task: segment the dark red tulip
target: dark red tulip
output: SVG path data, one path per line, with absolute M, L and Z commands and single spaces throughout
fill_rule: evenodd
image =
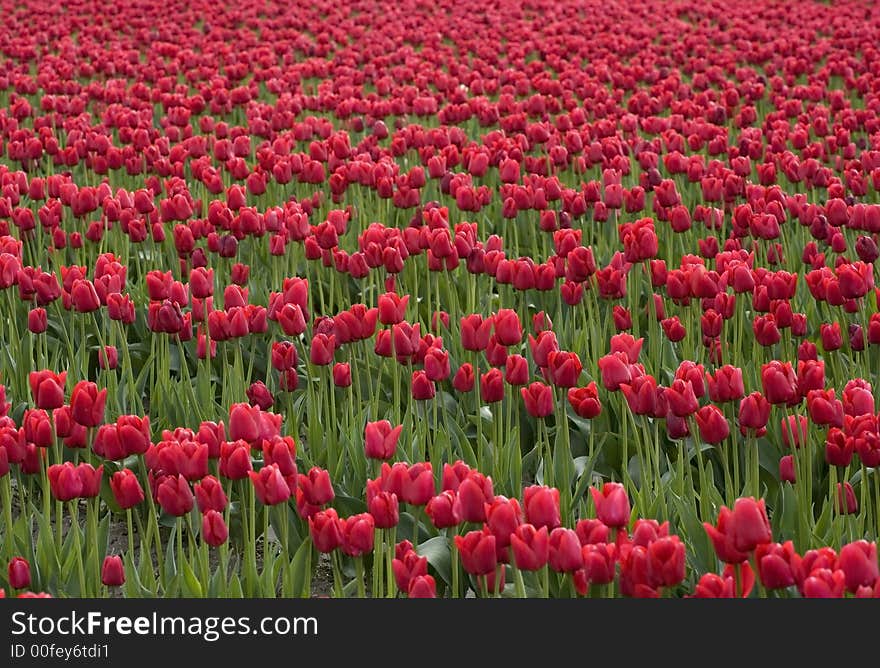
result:
M 25 589 L 29 587 L 31 583 L 31 579 L 30 566 L 27 560 L 21 557 L 13 557 L 8 564 L 8 581 L 10 586 L 14 589 Z
M 274 398 L 269 390 L 262 381 L 256 381 L 250 385 L 246 391 L 246 394 L 251 405 L 258 407 L 262 410 L 266 410 L 274 404 Z
M 122 586 L 125 582 L 125 572 L 121 556 L 106 556 L 103 562 L 101 572 L 101 581 L 103 585 L 110 587 L 117 587 Z

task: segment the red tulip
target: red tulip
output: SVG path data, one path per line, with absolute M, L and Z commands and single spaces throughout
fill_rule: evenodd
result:
M 195 498 L 199 509 L 203 514 L 210 510 L 214 510 L 218 512 L 224 511 L 228 503 L 226 495 L 220 482 L 214 477 L 209 475 L 204 477 L 202 480 L 194 485 Z
M 121 556 L 106 556 L 103 562 L 101 572 L 101 580 L 103 585 L 110 587 L 115 587 L 122 586 L 125 582 L 125 572 Z
M 413 399 L 420 401 L 430 400 L 435 397 L 436 391 L 435 383 L 428 378 L 424 370 L 417 370 L 412 372 L 411 391 Z
M 681 417 L 686 417 L 696 412 L 699 407 L 694 389 L 691 382 L 680 379 L 675 379 L 671 385 L 665 390 L 664 395 L 670 411 L 676 416 Z
M 613 544 L 599 543 L 591 543 L 582 546 L 583 570 L 575 573 L 575 583 L 581 595 L 586 595 L 588 584 L 600 585 L 609 583 L 614 580 L 618 554 L 617 546 Z
M 307 474 L 298 473 L 298 488 L 302 491 L 306 501 L 311 505 L 321 506 L 332 501 L 335 496 L 328 471 L 317 467 L 312 467 Z
M 797 556 L 792 541 L 788 541 L 784 544 L 774 543 L 767 543 L 759 545 L 756 550 L 755 557 L 761 582 L 768 589 L 783 589 L 795 584 L 795 576 L 792 565 Z
M 549 531 L 561 525 L 559 498 L 559 489 L 543 486 L 533 485 L 523 490 L 523 503 L 526 521 L 538 528 L 546 527 Z
M 573 573 L 583 567 L 583 557 L 579 539 L 574 531 L 563 527 L 559 527 L 550 532 L 549 543 L 549 564 L 552 571 L 563 573 Z
M 380 489 L 374 490 L 371 494 L 370 487 L 371 480 L 367 482 L 367 510 L 374 519 L 376 527 L 384 529 L 397 526 L 399 522 L 399 503 L 396 495 L 390 492 L 382 491 Z
M 10 586 L 14 589 L 25 589 L 29 587 L 31 583 L 31 579 L 30 566 L 27 560 L 21 557 L 13 557 L 8 565 L 8 581 Z
M 213 509 L 208 509 L 204 514 L 202 520 L 201 537 L 204 542 L 213 547 L 219 547 L 227 541 L 228 537 L 228 530 L 222 514 L 218 511 Z
M 72 391 L 70 401 L 72 416 L 75 421 L 85 427 L 96 427 L 103 423 L 107 393 L 106 388 L 99 391 L 96 384 L 88 381 L 79 381 Z
M 171 515 L 179 517 L 185 515 L 192 509 L 194 500 L 193 494 L 185 478 L 181 475 L 168 476 L 159 484 L 157 496 L 157 500 L 163 511 Z
M 805 416 L 793 415 L 789 415 L 781 420 L 782 439 L 785 446 L 799 448 L 805 445 L 808 437 L 808 420 Z
M 62 372 L 57 374 L 49 370 L 45 370 L 37 372 L 30 372 L 29 377 L 29 383 L 36 406 L 41 409 L 49 410 L 61 407 L 64 403 L 64 388 L 67 372 Z
M 97 497 L 100 493 L 102 479 L 104 467 L 101 465 L 96 468 L 90 464 L 82 462 L 76 467 L 76 471 L 81 483 L 81 491 L 78 497 L 86 499 Z
M 752 551 L 760 544 L 769 542 L 773 540 L 763 498 L 757 502 L 752 498 L 740 498 L 735 501 L 732 517 L 732 528 L 733 544 L 736 550 L 747 553 Z
M 580 388 L 570 388 L 568 391 L 568 401 L 577 415 L 582 418 L 591 419 L 596 417 L 601 413 L 602 407 L 598 397 L 597 387 L 595 382 L 591 382 L 588 386 Z
M 698 410 L 695 417 L 700 433 L 700 437 L 703 442 L 711 444 L 716 444 L 720 443 L 726 439 L 730 431 L 728 422 L 721 410 L 717 406 L 711 405 L 707 405 Z
M 394 456 L 402 429 L 402 424 L 392 428 L 391 423 L 385 420 L 374 422 L 367 422 L 365 429 L 365 453 L 368 458 L 383 460 L 389 460 Z
M 410 549 L 402 552 L 401 554 L 392 560 L 392 569 L 396 584 L 399 590 L 408 591 L 411 583 L 413 579 L 427 575 L 428 561 L 426 557 L 420 556 L 412 549 L 410 544 Z
M 455 545 L 460 554 L 462 565 L 467 572 L 473 575 L 484 575 L 494 572 L 497 564 L 495 537 L 483 531 L 472 531 L 462 536 L 457 534 L 454 538 Z
M 455 390 L 461 393 L 472 392 L 475 380 L 473 368 L 470 363 L 464 363 L 457 371 L 453 378 L 452 384 Z
M 110 487 L 116 501 L 123 510 L 133 507 L 140 503 L 144 500 L 144 492 L 135 474 L 130 469 L 124 469 L 113 474 L 110 479 Z
M 28 316 L 28 330 L 35 334 L 39 334 L 43 333 L 47 330 L 48 324 L 47 312 L 44 308 L 38 307 L 29 311 Z
M 577 354 L 572 352 L 554 351 L 548 354 L 548 368 L 550 381 L 558 387 L 563 387 L 568 388 L 575 387 L 582 370 L 582 364 Z
M 617 528 L 623 527 L 629 524 L 631 510 L 627 493 L 622 484 L 611 482 L 604 484 L 601 491 L 594 488 L 590 488 L 596 509 L 597 516 L 606 526 Z
M 415 576 L 411 579 L 407 590 L 409 598 L 413 599 L 418 598 L 427 598 L 431 599 L 437 597 L 436 588 L 436 582 L 432 576 L 427 574 Z
M 549 534 L 546 526 L 536 529 L 532 524 L 520 524 L 510 537 L 511 545 L 514 561 L 518 569 L 525 571 L 534 571 L 539 570 L 547 564 L 549 559 Z
M 51 491 L 53 496 L 59 501 L 66 502 L 79 497 L 82 491 L 82 483 L 75 467 L 70 461 L 63 464 L 58 464 L 50 466 L 47 471 Z
M 456 492 L 449 490 L 445 490 L 438 495 L 431 498 L 426 505 L 425 511 L 434 526 L 439 529 L 456 526 L 461 522 L 461 517 L 457 514 L 456 501 Z
M 333 361 L 333 357 L 335 350 L 335 336 L 318 333 L 312 339 L 310 347 L 310 360 L 312 364 L 323 366 L 329 365 Z
M 495 403 L 501 401 L 504 396 L 504 381 L 502 373 L 500 369 L 494 368 L 480 376 L 480 393 L 481 399 L 487 403 Z
M 554 409 L 553 391 L 551 387 L 539 382 L 535 382 L 525 387 L 521 388 L 520 392 L 524 400 L 527 412 L 533 417 L 540 418 L 546 417 L 552 414 Z
M 761 378 L 764 396 L 772 404 L 781 404 L 796 405 L 800 400 L 797 384 L 797 378 L 790 362 L 783 363 L 775 360 L 762 366 L 761 371 Z
M 739 408 L 739 420 L 741 432 L 745 435 L 747 431 L 752 431 L 755 435 L 760 436 L 766 432 L 766 425 L 769 419 L 770 407 L 770 402 L 759 392 L 754 392 L 740 400 Z
M 880 567 L 878 567 L 877 547 L 876 543 L 860 540 L 845 545 L 841 548 L 837 566 L 844 572 L 846 579 L 846 588 L 853 593 L 861 586 L 873 585 L 880 576 Z
M 454 515 L 464 521 L 479 523 L 486 521 L 486 505 L 492 502 L 494 498 L 493 486 L 491 479 L 476 471 L 472 471 L 459 485 L 455 500 Z
M 472 314 L 461 319 L 461 343 L 465 350 L 477 351 L 481 351 L 485 350 L 488 344 L 494 320 L 490 319 L 483 320 L 482 316 L 478 314 Z
M 685 546 L 677 536 L 668 536 L 659 538 L 647 545 L 650 584 L 655 587 L 672 587 L 681 583 L 685 576 Z
M 342 545 L 344 539 L 343 535 L 342 522 L 334 509 L 330 509 L 319 511 L 312 516 L 308 518 L 310 535 L 312 541 L 318 551 L 324 553 L 329 553 Z
M 362 513 L 342 520 L 342 551 L 349 556 L 358 557 L 373 550 L 375 523 L 373 517 L 368 513 Z
M 291 497 L 291 491 L 277 464 L 267 464 L 262 467 L 259 472 L 250 471 L 248 474 L 254 487 L 257 497 L 262 504 L 269 506 L 286 502 Z
M 250 446 L 245 440 L 234 440 L 236 441 L 223 442 L 221 446 L 219 466 L 219 471 L 220 475 L 230 480 L 240 480 L 248 477 L 248 473 L 252 470 L 252 465 L 250 453 Z
M 742 371 L 740 368 L 729 365 L 726 365 L 716 370 L 715 375 L 706 373 L 706 378 L 708 385 L 709 397 L 713 402 L 718 403 L 740 400 L 744 395 L 744 389 Z

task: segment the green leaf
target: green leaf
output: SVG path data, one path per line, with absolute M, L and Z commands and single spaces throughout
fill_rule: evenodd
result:
M 244 598 L 244 593 L 241 588 L 241 581 L 237 574 L 232 576 L 232 578 L 229 582 L 229 588 L 226 593 L 228 594 L 229 598 Z
M 260 596 L 265 597 L 275 597 L 276 593 L 275 583 L 273 580 L 275 557 L 267 547 L 264 547 L 263 557 L 262 572 L 260 575 L 259 584 Z
M 714 572 L 716 567 L 714 555 L 711 551 L 705 530 L 689 500 L 683 499 L 670 490 L 669 494 L 673 501 L 684 528 L 683 537 L 690 548 L 687 552 L 693 556 L 696 570 L 701 573 Z
M 427 558 L 429 564 L 434 568 L 437 573 L 448 585 L 451 584 L 451 557 L 449 544 L 446 536 L 436 536 L 418 545 L 416 552 L 420 555 Z
M 798 522 L 798 510 L 797 495 L 792 485 L 785 481 L 781 486 L 782 493 L 781 496 L 782 506 L 781 511 L 776 511 L 773 518 L 777 525 L 773 534 L 781 536 L 795 536 Z
M 204 596 L 203 590 L 198 578 L 187 560 L 182 561 L 183 583 L 184 589 L 190 597 L 201 598 Z
M 310 540 L 304 540 L 294 556 L 291 567 L 292 585 L 294 596 L 301 597 L 309 597 L 311 590 L 311 582 L 312 570 L 311 566 L 312 558 L 312 545 Z

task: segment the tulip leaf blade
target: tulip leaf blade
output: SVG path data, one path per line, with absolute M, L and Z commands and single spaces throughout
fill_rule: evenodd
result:
M 435 536 L 418 545 L 417 550 L 418 554 L 427 558 L 428 562 L 447 585 L 451 584 L 451 555 L 448 539 L 444 536 Z

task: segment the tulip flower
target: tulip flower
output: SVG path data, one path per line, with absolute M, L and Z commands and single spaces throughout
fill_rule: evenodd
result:
M 462 565 L 467 572 L 473 575 L 484 575 L 494 572 L 497 564 L 497 560 L 494 536 L 482 531 L 471 531 L 464 535 L 456 535 L 454 539 L 455 547 L 460 553 Z
M 549 561 L 549 535 L 547 525 L 537 529 L 532 524 L 520 524 L 510 537 L 511 545 L 514 561 L 518 569 L 526 571 L 536 571 L 542 569 Z
M 386 420 L 381 420 L 374 422 L 367 422 L 365 429 L 365 453 L 368 458 L 383 460 L 389 460 L 394 456 L 403 426 L 399 425 L 393 428 L 390 422 Z
M 591 487 L 590 489 L 596 509 L 597 516 L 605 525 L 615 528 L 625 527 L 629 524 L 631 510 L 627 493 L 623 486 L 618 483 L 609 482 L 604 485 L 601 491 Z
M 29 587 L 31 583 L 31 579 L 30 566 L 27 560 L 21 557 L 15 557 L 8 563 L 8 581 L 10 586 L 14 589 L 25 589 Z
M 106 556 L 103 562 L 101 572 L 101 581 L 103 585 L 110 587 L 117 587 L 122 586 L 125 582 L 125 572 L 121 556 Z
M 218 511 L 213 509 L 208 509 L 204 514 L 202 519 L 201 534 L 202 540 L 212 547 L 218 547 L 227 541 L 229 533 L 222 514 Z

